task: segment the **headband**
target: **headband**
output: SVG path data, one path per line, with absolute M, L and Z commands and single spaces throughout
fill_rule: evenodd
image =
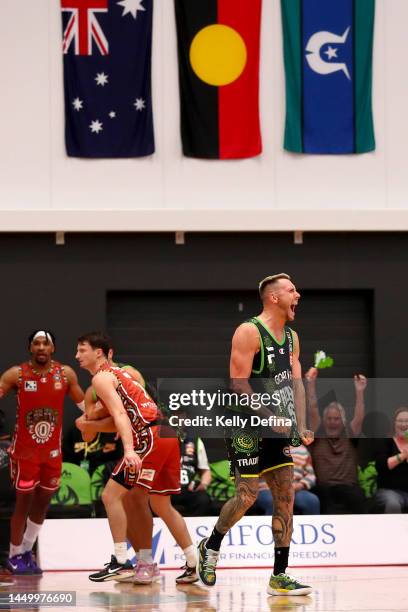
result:
M 40 330 L 41 331 L 36 332 L 33 337 L 31 343 L 39 337 L 45 337 L 48 341 L 49 343 L 54 345 L 53 339 L 52 338 L 49 332 L 44 331 Z

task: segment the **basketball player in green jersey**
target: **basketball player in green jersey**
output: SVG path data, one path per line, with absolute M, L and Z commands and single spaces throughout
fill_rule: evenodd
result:
M 234 390 L 250 396 L 254 393 L 250 379 L 258 378 L 270 395 L 278 393 L 280 399 L 278 411 L 281 416 L 290 417 L 293 423 L 291 439 L 280 437 L 258 438 L 252 430 L 235 431 L 232 438 L 226 441 L 231 465 L 231 475 L 235 477 L 236 493 L 223 507 L 218 520 L 209 538 L 205 538 L 199 543 L 197 571 L 201 581 L 207 586 L 213 586 L 217 580 L 215 571 L 222 539 L 232 526 L 236 524 L 257 499 L 259 477 L 263 478 L 270 488 L 274 502 L 272 525 L 275 547 L 274 571 L 270 578 L 267 592 L 272 595 L 307 595 L 313 590 L 285 573 L 287 567 L 292 530 L 294 493 L 293 486 L 293 463 L 290 452 L 289 443 L 309 445 L 313 440 L 313 433 L 306 429 L 305 393 L 301 377 L 300 352 L 298 335 L 285 324 L 295 319 L 295 312 L 300 296 L 288 275 L 278 274 L 263 279 L 258 287 L 263 306 L 262 314 L 239 325 L 233 337 L 230 364 L 230 374 Z

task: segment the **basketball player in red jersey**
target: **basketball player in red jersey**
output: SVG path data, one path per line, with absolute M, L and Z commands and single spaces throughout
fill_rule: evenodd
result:
M 146 492 L 161 486 L 161 471 L 169 456 L 166 452 L 158 453 L 154 443 L 158 441 L 158 431 L 157 420 L 160 415 L 156 405 L 141 385 L 134 380 L 129 373 L 109 363 L 108 358 L 110 346 L 109 341 L 100 331 L 82 335 L 78 340 L 76 357 L 81 367 L 88 370 L 93 376 L 92 385 L 98 399 L 107 409 L 113 419 L 115 428 L 121 436 L 125 454 L 123 459 L 118 464 L 104 490 L 102 498 L 105 506 L 114 543 L 114 552 L 109 563 L 101 571 L 91 575 L 90 579 L 94 581 L 112 580 L 119 575 L 123 578 L 133 576 L 133 567 L 127 559 L 126 531 L 127 527 L 126 514 L 123 503 L 128 491 L 134 487 L 139 487 Z M 175 477 L 179 482 L 179 457 Z M 143 518 L 138 527 L 144 532 Z M 134 514 L 138 514 L 138 509 L 135 505 Z
M 32 555 L 32 548 L 43 523 L 52 496 L 59 487 L 62 461 L 61 452 L 61 434 L 64 398 L 67 394 L 84 411 L 84 394 L 78 383 L 76 373 L 69 367 L 51 359 L 55 349 L 55 338 L 50 331 L 39 330 L 30 335 L 28 342 L 31 360 L 20 365 L 11 367 L 0 377 L 0 399 L 14 388 L 17 395 L 17 420 L 10 455 L 10 463 L 12 480 L 16 490 L 16 505 L 11 520 L 11 537 L 9 558 L 7 562 L 8 569 L 14 574 L 42 574 Z
M 91 581 L 104 581 L 112 579 L 140 584 L 149 584 L 160 579 L 160 572 L 152 557 L 152 536 L 153 522 L 152 511 L 162 519 L 183 551 L 186 558 L 184 573 L 176 578 L 177 584 L 186 584 L 198 581 L 196 573 L 196 550 L 193 544 L 184 519 L 171 503 L 171 494 L 180 492 L 180 446 L 177 438 L 160 437 L 155 440 L 154 449 L 143 462 L 142 469 L 148 469 L 152 478 L 151 488 L 136 484 L 129 493 L 119 500 L 114 489 L 113 494 L 106 490 L 102 496 L 108 514 L 110 505 L 123 505 L 126 515 L 122 514 L 121 527 L 123 542 L 115 541 L 115 559 L 110 563 L 126 566 L 127 556 L 126 534 L 137 553 L 138 558 L 134 575 L 129 573 L 127 566 L 116 575 L 105 569 L 90 576 Z M 111 432 L 116 431 L 113 421 L 105 407 L 99 402 L 92 387 L 86 391 L 85 404 L 85 414 L 76 421 L 77 425 L 85 439 L 91 439 L 98 431 Z M 139 371 L 130 366 L 113 363 L 113 349 L 111 348 L 108 355 L 109 365 L 119 367 L 144 387 L 144 381 Z M 105 340 L 111 345 L 110 338 L 104 335 Z M 122 509 L 113 511 L 118 514 Z

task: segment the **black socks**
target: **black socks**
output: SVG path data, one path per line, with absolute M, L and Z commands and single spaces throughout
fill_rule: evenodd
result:
M 288 563 L 289 547 L 275 547 L 275 553 L 274 568 L 273 573 L 275 576 L 281 573 L 285 573 Z
M 215 527 L 214 527 L 213 531 L 207 541 L 205 545 L 206 548 L 209 549 L 216 551 L 219 551 L 220 549 L 221 544 L 224 537 L 224 534 L 219 533 Z

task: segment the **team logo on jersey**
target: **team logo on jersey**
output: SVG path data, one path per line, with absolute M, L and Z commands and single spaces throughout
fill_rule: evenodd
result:
M 247 454 L 248 456 L 253 453 L 258 452 L 259 444 L 259 439 L 255 435 L 248 431 L 237 431 L 239 432 L 234 432 L 231 443 L 236 453 Z
M 148 447 L 148 444 L 146 440 L 142 440 L 144 441 L 140 441 L 140 445 L 139 443 L 136 449 L 135 447 L 135 452 L 140 455 L 143 455 L 146 451 Z
M 33 381 L 27 380 L 29 381 L 24 381 L 24 391 L 29 392 L 36 392 L 37 390 L 37 381 Z
M 282 355 L 286 354 L 285 353 L 285 349 L 282 347 L 283 348 L 279 348 L 279 353 Z
M 338 48 L 332 47 L 331 45 L 339 44 L 343 45 L 346 43 L 350 30 L 349 26 L 342 36 L 326 31 L 321 31 L 312 35 L 309 40 L 306 47 L 306 59 L 310 68 L 315 72 L 322 75 L 328 75 L 340 71 L 344 73 L 348 80 L 352 80 L 346 62 L 331 61 L 337 59 Z M 327 56 L 327 60 L 322 58 L 321 50 L 327 44 L 327 49 L 322 53 Z
M 36 408 L 27 413 L 25 420 L 27 429 L 33 440 L 39 444 L 45 444 L 51 437 L 54 431 L 58 421 L 58 412 L 50 408 Z

